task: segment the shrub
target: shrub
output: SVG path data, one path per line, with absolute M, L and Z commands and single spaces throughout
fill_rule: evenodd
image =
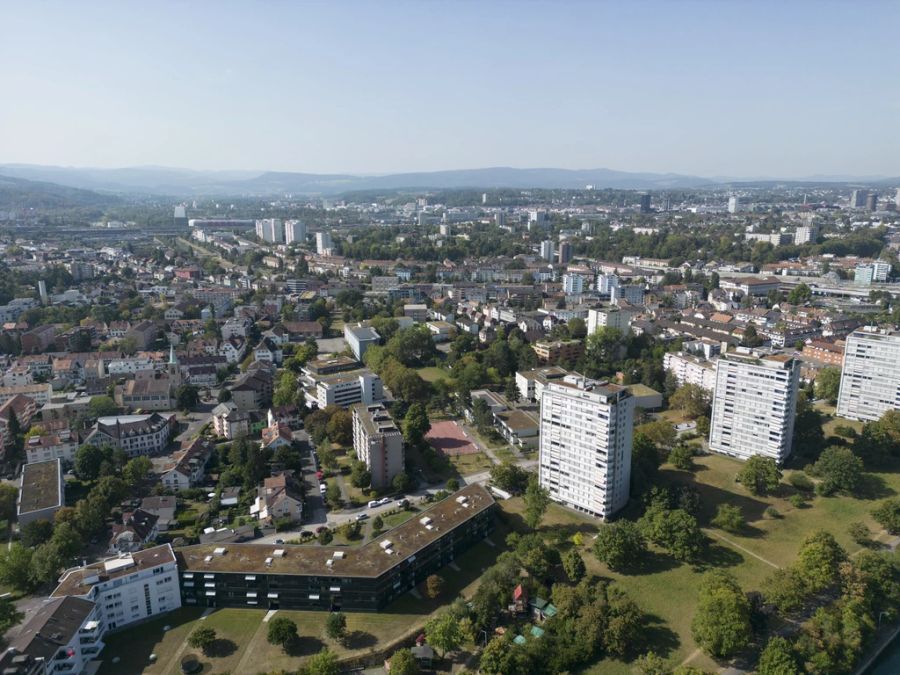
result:
M 789 500 L 790 504 L 796 508 L 802 508 L 806 505 L 806 501 L 803 495 L 799 493 L 797 493 L 790 496 Z
M 788 482 L 796 489 L 803 492 L 812 492 L 815 486 L 812 480 L 803 472 L 798 471 L 793 473 L 788 477 Z
M 781 515 L 777 509 L 772 506 L 768 506 L 764 511 L 764 516 L 771 519 L 777 519 L 781 517 Z
M 892 535 L 900 534 L 900 498 L 892 498 L 887 500 L 872 511 L 873 518 Z
M 739 507 L 727 504 L 720 504 L 717 508 L 716 516 L 710 521 L 714 526 L 727 531 L 735 533 L 739 532 L 744 527 L 745 521 L 743 515 Z
M 858 544 L 864 546 L 871 543 L 871 532 L 865 524 L 861 522 L 854 522 L 849 524 L 848 528 L 848 532 L 853 540 Z

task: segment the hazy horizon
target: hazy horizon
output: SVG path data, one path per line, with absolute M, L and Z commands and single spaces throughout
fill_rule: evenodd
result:
M 647 2 L 630 3 L 419 3 L 403 2 L 323 4 L 209 2 L 133 5 L 109 2 L 4 4 L 0 9 L 0 57 L 9 67 L 0 70 L 0 86 L 10 104 L 0 108 L 0 162 L 95 168 L 159 167 L 203 171 L 338 173 L 367 176 L 501 167 L 594 169 L 716 177 L 900 176 L 900 95 L 894 85 L 900 75 L 900 46 L 873 36 L 873 28 L 900 24 L 900 4 L 889 2 Z

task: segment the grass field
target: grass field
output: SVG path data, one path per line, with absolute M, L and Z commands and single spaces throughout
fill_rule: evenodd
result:
M 457 596 L 471 597 L 483 573 L 504 549 L 502 544 L 508 531 L 499 524 L 490 544 L 484 541 L 456 558 L 460 573 L 446 568 L 439 573 L 445 578 L 445 590 L 441 598 L 432 600 L 406 593 L 380 613 L 346 613 L 349 638 L 345 645 L 325 638 L 326 612 L 279 610 L 277 616 L 286 616 L 296 622 L 300 639 L 288 654 L 267 642 L 267 624 L 262 622 L 266 610 L 247 608 L 219 608 L 201 620 L 203 609 L 184 608 L 134 628 L 108 636 L 102 658 L 101 675 L 118 675 L 122 673 L 144 673 L 148 675 L 174 675 L 178 673 L 181 656 L 195 653 L 204 665 L 203 673 L 252 673 L 282 670 L 294 672 L 304 659 L 326 646 L 342 657 L 366 654 L 383 648 L 420 630 L 432 615 Z M 216 629 L 218 640 L 208 656 L 186 646 L 186 638 L 200 624 Z M 150 654 L 157 656 L 151 663 Z
M 438 380 L 450 380 L 451 378 L 449 371 L 440 367 L 432 366 L 417 369 L 417 372 L 421 378 L 428 382 L 434 382 Z
M 659 473 L 658 484 L 693 484 L 701 494 L 700 522 L 711 539 L 709 550 L 699 565 L 681 564 L 659 551 L 654 551 L 639 574 L 622 574 L 612 571 L 596 559 L 591 550 L 593 536 L 602 526 L 592 519 L 551 503 L 540 528 L 560 552 L 572 546 L 571 538 L 577 531 L 583 534 L 582 554 L 589 572 L 616 580 L 651 618 L 649 639 L 657 653 L 662 653 L 673 666 L 689 660 L 690 664 L 714 672 L 718 665 L 698 651 L 691 635 L 690 626 L 694 613 L 698 583 L 703 573 L 713 567 L 726 569 L 735 575 L 744 590 L 759 590 L 763 582 L 775 569 L 793 562 L 804 538 L 811 532 L 821 529 L 830 532 L 851 555 L 862 548 L 847 535 L 847 526 L 854 521 L 863 521 L 876 533 L 880 529 L 869 516 L 870 510 L 882 499 L 900 492 L 900 472 L 869 473 L 870 495 L 866 498 L 840 497 L 812 499 L 804 508 L 793 507 L 788 500 L 793 490 L 784 483 L 775 496 L 753 497 L 733 480 L 742 463 L 717 455 L 696 458 L 695 472 L 681 472 L 666 464 Z M 720 502 L 740 506 L 748 525 L 741 534 L 724 533 L 708 525 Z M 632 673 L 633 664 L 605 659 L 584 672 L 600 675 Z M 517 498 L 500 502 L 516 530 L 521 526 L 522 499 Z M 771 505 L 781 516 L 772 519 L 763 513 Z
M 464 476 L 480 472 L 491 468 L 492 464 L 491 460 L 482 451 L 470 454 L 447 457 L 449 461 L 460 475 Z

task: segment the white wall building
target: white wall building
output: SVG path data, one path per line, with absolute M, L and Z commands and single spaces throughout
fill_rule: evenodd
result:
M 333 247 L 333 241 L 330 232 L 316 232 L 316 251 L 318 255 L 327 255 Z
M 372 487 L 377 488 L 390 486 L 395 476 L 404 471 L 405 465 L 404 441 L 400 431 L 383 405 L 368 405 L 362 403 L 352 406 L 354 447 L 358 460 L 365 463 L 372 476 Z
M 855 331 L 848 336 L 844 351 L 842 374 L 837 406 L 837 415 L 848 419 L 868 421 L 878 420 L 886 411 L 900 409 L 900 333 L 880 331 L 872 326 Z
M 714 362 L 709 361 L 681 352 L 669 352 L 664 355 L 663 362 L 664 369 L 672 373 L 680 385 L 691 384 L 699 386 L 706 390 L 711 392 L 715 389 L 716 375 Z
M 629 497 L 634 399 L 624 387 L 588 379 L 572 373 L 561 380 L 548 383 L 543 391 L 541 401 L 539 477 L 541 485 L 549 490 L 552 499 L 566 506 L 605 519 L 626 505 Z
M 628 309 L 622 309 L 618 307 L 609 307 L 600 309 L 592 309 L 588 310 L 587 332 L 590 335 L 596 332 L 601 328 L 608 327 L 617 329 L 624 334 L 629 333 L 631 322 L 636 313 Z
M 256 234 L 259 238 L 271 243 L 284 243 L 284 230 L 282 221 L 279 219 L 272 218 L 257 220 L 255 224 Z
M 619 285 L 619 277 L 613 274 L 598 274 L 596 278 L 595 288 L 598 293 L 602 295 L 608 295 L 612 292 L 613 288 L 617 288 Z
M 800 361 L 784 354 L 758 354 L 745 347 L 721 356 L 717 362 L 709 445 L 710 450 L 745 460 L 757 454 L 774 459 L 780 464 L 790 455 L 799 383 Z
M 288 246 L 293 243 L 303 244 L 306 239 L 307 231 L 306 224 L 298 220 L 289 220 L 284 223 L 285 238 L 285 242 Z
M 554 257 L 554 246 L 553 242 L 549 240 L 546 240 L 541 243 L 540 248 L 540 255 L 543 260 L 548 261 L 552 261 Z
M 563 291 L 567 294 L 580 294 L 584 293 L 585 281 L 584 277 L 578 274 L 566 274 L 562 276 Z
M 324 377 L 316 384 L 316 397 L 319 410 L 331 404 L 346 407 L 358 403 L 371 404 L 380 401 L 384 398 L 382 381 L 379 376 L 368 370 L 363 369 Z

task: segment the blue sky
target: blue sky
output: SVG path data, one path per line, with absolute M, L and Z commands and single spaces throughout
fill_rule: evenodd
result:
M 569 2 L 211 2 L 0 2 L 0 162 L 104 166 L 164 165 L 208 169 L 261 169 L 321 172 L 393 172 L 494 166 L 596 168 L 736 176 L 838 174 L 900 174 L 900 44 L 894 34 L 900 25 L 900 2 L 707 1 Z

